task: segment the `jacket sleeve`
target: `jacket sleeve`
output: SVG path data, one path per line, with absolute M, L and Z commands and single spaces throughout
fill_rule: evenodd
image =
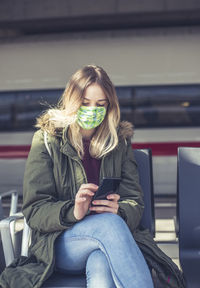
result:
M 139 183 L 139 178 L 136 160 L 135 160 L 130 140 L 127 140 L 126 146 L 123 157 L 122 164 L 121 176 L 122 180 L 119 187 L 119 191 L 120 197 L 118 214 L 123 218 L 129 227 L 132 232 L 136 229 L 140 222 L 144 210 L 143 193 L 141 187 Z
M 73 200 L 62 201 L 58 200 L 53 171 L 53 162 L 44 144 L 43 133 L 40 129 L 34 135 L 26 166 L 24 177 L 23 194 L 23 213 L 29 226 L 33 229 L 39 230 L 41 232 L 51 232 L 65 229 L 71 226 L 77 221 L 73 214 L 74 204 Z

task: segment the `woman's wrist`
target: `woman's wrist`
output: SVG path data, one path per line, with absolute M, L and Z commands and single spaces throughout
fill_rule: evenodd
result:
M 77 207 L 74 207 L 74 211 L 73 212 L 74 216 L 78 222 L 80 220 L 84 217 L 82 217 L 80 216 L 80 212 L 79 214 L 76 208 Z

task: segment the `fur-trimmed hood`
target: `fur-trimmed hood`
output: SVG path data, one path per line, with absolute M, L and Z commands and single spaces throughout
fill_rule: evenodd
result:
M 119 127 L 118 134 L 119 132 L 119 137 L 122 137 L 123 139 L 130 138 L 134 135 L 134 129 L 133 124 L 127 121 L 123 121 L 119 123 Z

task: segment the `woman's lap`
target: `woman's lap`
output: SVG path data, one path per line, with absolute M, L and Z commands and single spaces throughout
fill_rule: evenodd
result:
M 56 268 L 60 270 L 64 270 L 73 273 L 83 273 L 85 269 L 87 260 L 91 252 L 100 248 L 101 244 L 99 240 L 102 238 L 101 235 L 102 220 L 106 220 L 114 217 L 109 213 L 105 213 L 103 214 L 91 215 L 86 217 L 81 221 L 77 223 L 71 228 L 63 232 L 56 241 Z M 120 217 L 113 214 L 115 218 Z M 103 237 L 106 237 L 105 233 Z
M 123 219 L 117 215 L 109 213 L 104 213 L 100 214 L 92 215 L 86 217 L 82 220 L 66 231 L 63 232 L 56 241 L 56 268 L 67 272 L 68 273 L 84 273 L 89 255 L 96 250 L 101 250 L 104 254 L 106 261 L 109 265 L 115 283 L 118 283 L 117 287 L 130 287 L 123 284 L 122 282 L 131 281 L 133 285 L 137 283 L 136 287 L 141 287 L 138 285 L 143 285 L 143 287 L 152 287 L 150 273 L 142 254 L 133 238 L 131 233 Z M 149 286 L 143 284 L 149 282 Z
M 81 221 L 77 223 L 72 227 L 66 231 L 63 232 L 56 241 L 56 267 L 60 269 L 65 267 L 65 270 L 72 272 L 83 272 L 86 265 L 87 259 L 91 252 L 95 250 L 101 248 L 102 244 L 101 240 L 108 238 L 110 234 L 111 228 L 113 231 L 113 223 L 107 224 L 111 219 L 115 220 L 123 221 L 120 216 L 114 214 L 108 213 L 104 213 L 102 214 L 90 215 L 86 217 Z M 111 240 L 113 242 L 113 236 Z

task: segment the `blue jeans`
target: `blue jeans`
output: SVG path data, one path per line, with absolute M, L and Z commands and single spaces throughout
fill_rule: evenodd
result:
M 110 213 L 103 213 L 101 214 L 89 215 L 69 229 L 61 234 L 56 241 L 55 249 L 56 257 L 56 269 L 62 272 L 73 274 L 80 274 L 86 271 L 87 287 L 92 288 L 142 288 L 154 288 L 150 272 L 143 256 L 134 239 L 128 227 L 124 221 L 120 216 Z

